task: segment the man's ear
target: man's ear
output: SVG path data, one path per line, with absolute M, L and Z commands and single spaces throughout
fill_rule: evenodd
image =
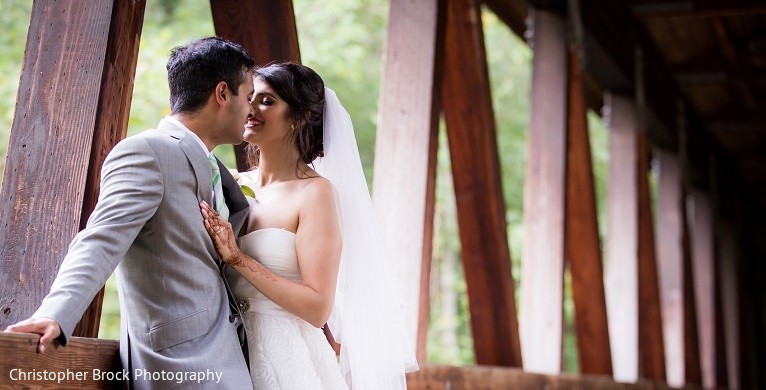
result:
M 216 86 L 214 90 L 214 94 L 215 98 L 219 105 L 223 104 L 230 99 L 231 95 L 228 85 L 225 81 L 220 81 Z

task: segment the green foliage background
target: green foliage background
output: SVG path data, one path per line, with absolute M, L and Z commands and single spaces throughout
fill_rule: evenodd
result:
M 381 0 L 294 0 L 302 61 L 316 70 L 339 95 L 354 121 L 361 155 L 368 181 L 372 182 L 378 97 L 389 4 Z M 520 258 L 523 235 L 523 189 L 526 154 L 526 133 L 532 55 L 527 45 L 517 37 L 491 12 L 484 10 L 482 14 L 496 123 L 511 254 L 517 301 L 520 293 Z M 453 364 L 473 364 L 474 360 L 465 282 L 463 278 L 447 137 L 441 130 L 437 174 L 436 215 L 431 290 L 432 300 L 428 344 L 428 357 L 431 362 Z M 154 127 L 161 118 L 169 113 L 168 93 L 165 66 L 169 50 L 194 38 L 214 34 L 209 2 L 202 0 L 150 0 L 147 4 L 129 123 L 129 135 Z M 0 0 L 0 26 L 4 32 L 0 37 L 0 71 L 5 76 L 0 83 L 0 163 L 3 169 L 14 108 L 32 2 L 28 0 Z M 599 117 L 591 112 L 589 118 L 601 231 L 603 236 L 607 135 Z M 565 282 L 565 304 L 564 369 L 576 373 L 578 366 L 573 328 L 573 310 L 567 276 Z M 110 278 L 103 311 L 100 338 L 119 338 L 119 308 L 114 280 Z M 215 151 L 228 165 L 234 166 L 232 147 L 224 146 Z

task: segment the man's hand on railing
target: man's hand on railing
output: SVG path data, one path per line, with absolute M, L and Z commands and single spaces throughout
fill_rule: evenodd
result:
M 30 318 L 9 326 L 4 330 L 7 332 L 28 333 L 32 333 L 41 335 L 38 345 L 38 351 L 41 353 L 45 351 L 49 346 L 51 342 L 59 337 L 62 332 L 58 323 L 52 319 L 44 317 L 39 317 L 37 318 Z

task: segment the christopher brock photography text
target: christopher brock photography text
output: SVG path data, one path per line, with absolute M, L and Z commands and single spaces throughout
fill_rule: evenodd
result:
M 37 370 L 24 370 L 15 368 L 10 370 L 9 377 L 11 381 L 46 381 L 59 383 L 74 381 L 124 381 L 128 380 L 141 381 L 166 381 L 178 383 L 219 383 L 222 377 L 223 373 L 209 370 L 197 372 L 181 371 L 151 371 L 140 369 L 135 369 L 132 376 L 128 370 L 114 371 L 103 371 L 98 369 L 86 370 L 72 370 L 68 369 L 61 371 Z

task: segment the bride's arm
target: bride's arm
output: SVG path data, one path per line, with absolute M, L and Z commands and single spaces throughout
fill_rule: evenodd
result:
M 222 260 L 232 266 L 255 287 L 279 306 L 317 327 L 323 327 L 330 313 L 333 305 L 342 243 L 332 187 L 327 180 L 316 180 L 305 187 L 301 196 L 304 202 L 300 212 L 298 229 L 296 235 L 296 251 L 303 284 L 296 283 L 273 273 L 249 256 L 241 252 L 237 246 L 229 224 L 218 217 L 207 204 L 201 205 L 206 227 L 211 235 Z

